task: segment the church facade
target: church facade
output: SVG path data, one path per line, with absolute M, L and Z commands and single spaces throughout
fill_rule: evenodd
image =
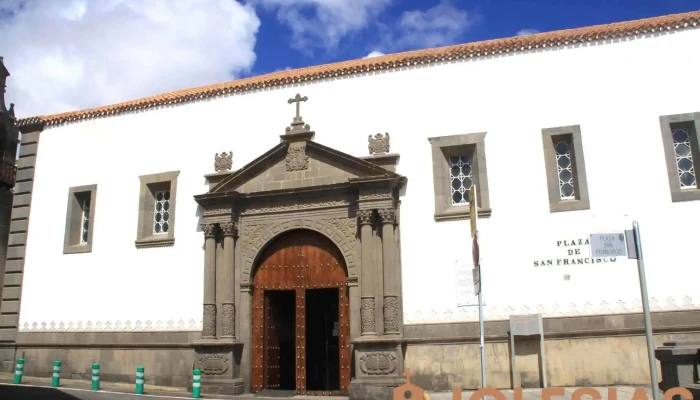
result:
M 539 386 L 538 341 L 517 338 L 515 350 L 509 348 L 508 317 L 540 313 L 544 319 L 547 382 L 550 386 L 646 384 L 649 376 L 635 260 L 624 258 L 591 258 L 588 234 L 625 231 L 639 220 L 657 342 L 700 337 L 700 298 L 695 287 L 700 275 L 688 250 L 700 237 L 691 221 L 700 204 L 695 162 L 700 159 L 699 53 L 687 51 L 700 45 L 700 11 L 650 19 L 411 52 L 281 72 L 87 110 L 18 120 L 22 136 L 0 312 L 0 353 L 3 371 L 10 372 L 17 358 L 25 358 L 25 375 L 48 376 L 53 360 L 61 360 L 64 375 L 89 379 L 92 362 L 100 362 L 103 380 L 132 382 L 136 366 L 144 366 L 147 384 L 190 386 L 193 367 L 202 369 L 204 393 L 264 393 L 273 390 L 319 395 L 341 394 L 356 398 L 388 398 L 407 367 L 413 371 L 412 382 L 429 391 L 481 386 L 476 298 L 473 293 L 468 191 L 474 184 L 478 201 L 488 387 Z M 512 382 L 509 352 L 515 352 L 517 374 Z

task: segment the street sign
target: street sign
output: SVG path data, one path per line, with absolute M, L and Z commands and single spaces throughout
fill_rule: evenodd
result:
M 473 238 L 476 235 L 477 231 L 478 205 L 476 195 L 476 184 L 472 184 L 472 186 L 469 190 L 469 212 L 471 228 L 471 234 Z
M 474 291 L 476 295 L 480 294 L 480 266 L 476 265 L 472 270 L 473 281 L 474 287 Z
M 589 242 L 590 246 L 591 256 L 593 258 L 623 257 L 627 255 L 627 244 L 624 233 L 619 232 L 616 233 L 590 234 L 590 238 Z

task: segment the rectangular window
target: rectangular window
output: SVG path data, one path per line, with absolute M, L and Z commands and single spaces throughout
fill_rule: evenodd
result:
M 64 254 L 86 253 L 91 252 L 92 247 L 95 218 L 95 208 L 97 185 L 87 185 L 85 186 L 73 187 L 69 189 L 64 239 Z
M 462 155 L 458 156 L 452 156 L 449 158 L 450 178 L 452 202 L 452 205 L 469 205 L 469 200 L 468 195 L 470 190 L 473 185 L 472 174 L 472 166 L 471 168 L 472 159 L 471 155 Z
M 661 131 L 667 167 L 672 202 L 700 200 L 700 191 L 697 178 L 698 161 L 700 160 L 700 149 L 698 145 L 698 134 L 697 129 L 700 125 L 700 113 L 692 113 L 688 114 L 670 115 L 660 117 Z
M 135 244 L 137 248 L 147 248 L 173 246 L 175 240 L 174 233 L 176 217 L 176 200 L 178 171 L 171 171 L 162 173 L 140 176 L 140 194 L 137 233 Z
M 153 232 L 155 234 L 167 234 L 169 230 L 169 222 L 170 216 L 169 212 L 170 208 L 170 191 L 158 191 L 155 195 L 154 227 Z
M 90 214 L 89 216 L 90 208 L 90 197 L 89 192 L 82 202 L 82 216 L 81 233 L 80 238 L 81 244 L 86 244 L 89 242 L 90 222 Z
M 543 149 L 550 207 L 550 212 L 558 212 L 582 210 L 590 209 L 585 166 L 580 126 L 576 126 L 548 128 L 542 130 Z
M 675 160 L 680 188 L 683 190 L 694 189 L 698 189 L 696 178 L 694 160 L 692 148 L 694 147 L 691 143 L 691 139 L 694 135 L 694 126 L 686 124 L 672 124 L 671 127 L 674 149 Z
M 572 147 L 571 138 L 569 137 L 561 137 L 554 139 L 554 146 L 556 157 L 560 199 L 565 200 L 575 200 L 575 187 L 571 147 Z
M 475 184 L 479 210 L 479 217 L 484 218 L 490 217 L 491 213 L 488 184 L 485 145 L 485 132 L 428 138 L 431 146 L 434 187 L 434 200 L 435 204 L 434 220 L 441 221 L 461 220 L 469 217 L 469 191 Z

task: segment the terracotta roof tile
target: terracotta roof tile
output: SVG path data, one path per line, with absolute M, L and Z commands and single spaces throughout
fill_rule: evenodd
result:
M 18 120 L 19 127 L 43 122 L 47 127 L 89 119 L 116 115 L 132 111 L 177 104 L 234 93 L 239 93 L 262 88 L 266 88 L 375 71 L 430 64 L 439 62 L 536 49 L 659 32 L 695 28 L 700 24 L 700 11 L 683 13 L 616 23 L 477 42 L 386 55 L 368 59 L 359 59 L 292 70 L 283 71 L 221 83 L 192 88 L 106 106 L 51 115 L 31 117 Z

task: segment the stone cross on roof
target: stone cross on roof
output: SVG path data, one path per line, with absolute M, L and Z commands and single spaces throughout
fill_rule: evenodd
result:
M 289 139 L 293 137 L 297 137 L 307 139 L 313 139 L 314 133 L 310 130 L 310 126 L 304 122 L 300 114 L 300 106 L 301 102 L 305 102 L 309 100 L 307 96 L 301 96 L 300 94 L 296 94 L 296 96 L 292 98 L 288 99 L 288 104 L 292 104 L 296 103 L 296 114 L 291 125 L 286 128 L 286 135 L 283 135 L 283 141 L 285 138 Z
M 291 104 L 296 103 L 296 115 L 294 119 L 294 121 L 301 121 L 300 110 L 300 106 L 301 102 L 305 102 L 309 99 L 308 98 L 307 96 L 300 96 L 300 94 L 295 94 L 297 95 L 293 98 L 288 99 L 288 103 Z

